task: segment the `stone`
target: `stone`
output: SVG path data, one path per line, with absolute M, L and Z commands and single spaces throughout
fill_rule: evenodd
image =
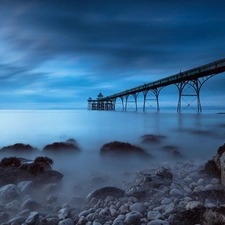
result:
M 0 188 L 0 199 L 4 201 L 7 201 L 15 198 L 20 196 L 21 194 L 21 193 L 18 187 L 14 184 L 10 184 L 6 185 Z
M 142 136 L 141 135 L 142 142 L 148 144 L 157 144 L 161 142 L 162 140 L 166 139 L 166 136 L 160 135 L 147 134 Z
M 124 225 L 123 221 L 120 219 L 115 219 L 112 224 L 113 225 Z
M 213 178 L 211 181 L 212 184 L 218 184 L 220 181 L 221 180 L 217 178 Z
M 169 169 L 162 166 L 163 167 L 158 168 L 155 172 L 155 175 L 160 176 L 164 178 L 171 179 L 172 180 L 173 179 L 173 175 Z
M 225 219 L 224 210 L 225 212 L 224 207 L 222 211 L 222 212 L 211 209 L 207 209 L 203 214 L 202 219 L 202 225 L 220 224 L 225 224 Z
M 163 198 L 161 202 L 162 205 L 167 205 L 171 203 L 171 199 L 169 198 Z
M 134 203 L 134 204 L 130 206 L 130 210 L 132 211 L 136 211 L 141 213 L 144 214 L 145 213 L 147 208 L 146 207 L 143 203 Z
M 214 190 L 215 188 L 216 187 L 212 184 L 209 184 L 205 186 L 205 190 L 208 191 Z
M 157 220 L 153 220 L 148 223 L 147 225 L 169 225 L 169 222 L 167 221 L 162 220 L 158 219 Z
M 63 220 L 67 218 L 68 216 L 69 218 L 69 212 L 68 208 L 62 208 L 58 213 L 58 218 L 61 220 Z
M 30 214 L 26 220 L 25 223 L 29 225 L 32 225 L 36 223 L 39 217 L 39 213 L 34 211 L 32 212 L 30 212 Z
M 33 181 L 22 181 L 18 183 L 17 186 L 19 189 L 21 193 L 26 194 L 30 192 L 31 192 L 34 187 L 34 185 Z
M 126 195 L 128 196 L 132 196 L 138 198 L 142 198 L 146 196 L 146 192 L 144 188 L 140 185 L 135 185 L 131 187 L 127 190 Z
M 38 153 L 38 149 L 35 148 L 28 144 L 18 143 L 16 143 L 16 144 L 8 146 L 3 147 L 0 152 L 2 153 L 6 152 L 4 153 L 13 153 L 18 155 L 19 154 L 37 153 Z
M 205 191 L 205 187 L 201 185 L 198 185 L 200 186 L 196 186 L 193 190 L 192 193 L 198 193 L 204 191 Z
M 171 203 L 165 207 L 164 210 L 165 212 L 164 213 L 168 214 L 166 215 L 170 214 L 175 211 L 176 208 L 174 203 Z M 163 213 L 163 215 L 164 215 L 164 214 Z
M 103 156 L 108 156 L 113 157 L 118 156 L 122 157 L 123 155 L 126 159 L 129 156 L 137 156 L 145 158 L 147 157 L 148 159 L 149 155 L 149 154 L 145 152 L 142 148 L 138 147 L 139 146 L 132 145 L 129 143 L 114 141 L 115 142 L 110 142 L 103 145 L 100 150 L 100 155 Z
M 203 207 L 203 204 L 201 202 L 197 201 L 192 201 L 188 202 L 186 206 L 186 210 L 194 210 L 192 209 Z
M 124 223 L 126 225 L 133 225 L 133 224 L 137 225 L 141 225 L 141 221 L 139 215 L 135 214 L 131 214 L 125 218 Z
M 176 188 L 174 188 L 170 191 L 170 195 L 173 196 L 177 197 L 182 196 L 183 196 L 183 192 L 180 190 Z
M 125 191 L 119 188 L 106 186 L 106 187 L 101 188 L 97 189 L 96 189 L 90 193 L 88 195 L 86 198 L 87 201 L 90 202 L 92 198 L 103 199 L 103 200 L 108 196 L 112 196 L 116 198 L 120 198 L 124 196 L 125 192 Z
M 77 143 L 72 142 L 68 141 L 70 142 L 55 142 L 51 144 L 46 145 L 43 149 L 42 151 L 43 153 L 47 153 L 53 155 L 57 153 L 58 154 L 62 154 L 66 153 L 66 154 L 70 153 L 71 154 L 75 153 L 79 153 L 80 151 L 79 147 L 75 144 Z
M 162 216 L 159 212 L 155 211 L 149 211 L 147 214 L 147 219 L 151 221 L 152 220 L 160 219 L 159 218 L 159 216 Z
M 62 220 L 57 224 L 60 225 L 74 225 L 74 223 L 73 219 L 69 218 L 68 218 L 64 220 Z
M 25 223 L 25 222 L 27 218 L 22 216 L 17 216 L 13 218 L 8 221 L 7 224 L 11 224 L 10 225 L 14 223 L 16 224 L 20 224 Z
M 42 206 L 40 203 L 35 200 L 31 198 L 27 198 L 29 199 L 25 200 L 21 206 L 22 209 L 37 210 L 41 208 Z

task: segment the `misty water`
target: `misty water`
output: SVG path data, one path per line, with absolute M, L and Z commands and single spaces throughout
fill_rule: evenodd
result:
M 156 165 L 160 162 L 172 163 L 177 161 L 210 159 L 216 154 L 217 148 L 225 143 L 225 114 L 219 113 L 218 110 L 206 112 L 199 114 L 192 112 L 178 114 L 174 112 L 130 112 L 108 111 L 68 110 L 2 110 L 0 113 L 0 131 L 1 135 L 0 148 L 17 143 L 29 144 L 41 150 L 46 145 L 55 142 L 65 141 L 70 138 L 75 139 L 81 150 L 81 154 L 62 157 L 54 156 L 54 163 L 53 168 L 64 174 L 64 180 L 70 180 L 73 184 L 79 181 L 87 179 L 97 174 L 102 176 L 109 175 L 118 178 L 122 172 L 137 171 Z M 103 144 L 114 141 L 128 142 L 141 147 L 152 156 L 147 160 L 142 160 L 134 158 L 110 160 L 100 158 L 99 153 Z M 167 136 L 160 143 L 144 145 L 141 141 L 141 136 L 146 134 L 161 135 Z M 170 145 L 177 147 L 183 157 L 176 157 L 170 152 L 164 151 L 162 147 Z M 28 155 L 28 158 L 37 157 Z

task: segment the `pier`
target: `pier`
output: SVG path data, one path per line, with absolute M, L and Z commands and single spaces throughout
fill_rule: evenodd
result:
M 178 92 L 178 98 L 177 111 L 179 114 L 182 110 L 181 105 L 185 97 L 192 96 L 196 98 L 197 106 L 197 111 L 198 113 L 202 112 L 202 108 L 200 98 L 200 91 L 204 83 L 212 77 L 225 71 L 225 58 L 220 60 L 203 65 L 183 72 L 170 76 L 139 86 L 105 97 L 100 92 L 96 99 L 88 98 L 88 110 L 115 110 L 116 101 L 119 97 L 122 103 L 122 110 L 127 111 L 128 100 L 129 96 L 133 96 L 133 101 L 135 106 L 135 110 L 138 110 L 137 102 L 137 98 L 140 93 L 144 94 L 143 95 L 143 110 L 145 113 L 146 107 L 146 102 L 150 99 L 147 99 L 147 95 L 150 91 L 154 97 L 152 100 L 156 101 L 156 105 L 157 111 L 160 111 L 159 102 L 159 95 L 161 90 L 165 87 L 171 85 L 176 85 Z M 191 93 L 185 93 L 184 90 L 187 86 L 191 87 Z M 187 103 L 189 107 L 192 103 Z

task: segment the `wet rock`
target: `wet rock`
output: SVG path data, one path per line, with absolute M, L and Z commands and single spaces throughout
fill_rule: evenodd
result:
M 153 188 L 158 188 L 162 185 L 169 186 L 172 182 L 172 180 L 167 178 L 165 178 L 161 176 L 149 174 L 145 174 L 147 175 L 144 175 L 143 181 L 143 185 L 145 189 L 149 190 Z
M 0 188 L 0 199 L 4 201 L 8 201 L 15 198 L 20 196 L 21 194 L 21 193 L 18 187 L 14 184 L 10 184 L 6 185 Z
M 74 225 L 74 221 L 70 218 L 68 218 L 64 220 L 62 220 L 57 224 L 60 225 Z
M 33 212 L 35 211 L 31 212 L 27 219 L 26 219 L 25 223 L 29 225 L 32 225 L 36 223 L 39 217 L 39 213 L 37 212 Z
M 46 145 L 43 149 L 42 151 L 43 153 L 56 154 L 67 153 L 65 154 L 70 153 L 70 154 L 73 153 L 79 153 L 80 151 L 80 150 L 75 141 L 70 140 L 66 142 L 55 142 L 51 144 Z
M 225 224 L 225 208 L 223 207 L 222 207 L 218 209 L 208 209 L 204 212 L 202 218 L 203 216 L 202 221 L 202 225 L 206 225 L 219 224 Z
M 173 179 L 173 175 L 171 171 L 169 170 L 171 169 L 166 168 L 162 166 L 163 167 L 158 168 L 155 172 L 155 175 L 160 176 L 164 178 L 167 178 L 172 180 Z
M 127 158 L 129 156 L 136 156 L 145 157 L 149 157 L 149 154 L 148 154 L 141 148 L 137 146 L 133 145 L 129 144 L 131 143 L 127 143 L 116 141 L 108 143 L 107 143 L 102 146 L 100 150 L 100 155 L 103 156 L 112 156 L 110 157 L 117 156 L 123 156 Z
M 146 192 L 144 188 L 140 185 L 135 185 L 131 187 L 127 190 L 126 195 L 128 196 L 132 196 L 138 198 L 144 198 L 146 196 Z
M 33 190 L 34 186 L 34 182 L 32 181 L 22 181 L 18 183 L 17 186 L 19 189 L 21 193 L 25 194 L 29 193 Z
M 25 200 L 21 206 L 22 209 L 28 209 L 32 211 L 40 209 L 42 206 L 39 202 L 31 198 L 30 198 L 26 200 Z
M 153 220 L 148 223 L 147 225 L 169 225 L 169 222 L 163 220 L 157 219 L 158 220 Z
M 137 225 L 141 225 L 141 221 L 139 215 L 137 214 L 130 214 L 125 218 L 124 223 L 126 225 L 133 225 L 133 224 Z
M 28 160 L 21 158 L 14 157 L 11 157 L 7 158 L 3 158 L 0 163 L 0 182 L 2 185 L 7 184 L 14 183 L 18 183 L 22 181 L 32 181 L 36 184 L 46 183 L 51 181 L 58 182 L 62 179 L 63 175 L 63 174 L 59 173 L 58 171 L 52 170 L 48 162 L 47 163 L 36 159 L 32 161 L 27 162 Z M 52 160 L 46 157 L 38 157 L 39 159 L 42 158 L 46 158 L 50 160 L 51 161 Z
M 68 208 L 62 208 L 58 213 L 58 218 L 61 220 L 65 219 L 69 217 L 69 212 Z
M 16 144 L 8 146 L 3 147 L 0 151 L 0 153 L 14 154 L 18 155 L 22 154 L 22 155 L 31 153 L 35 153 L 38 154 L 39 150 L 35 148 L 28 144 L 18 143 L 16 143 Z
M 143 215 L 146 211 L 146 206 L 142 203 L 134 203 L 134 204 L 130 206 L 130 210 L 132 211 L 136 211 L 142 213 Z
M 86 199 L 88 202 L 91 201 L 92 198 L 103 199 L 103 200 L 108 196 L 112 196 L 116 198 L 120 198 L 124 196 L 125 192 L 125 191 L 119 188 L 114 187 L 110 187 L 106 186 L 107 187 L 100 188 L 93 191 L 89 194 L 88 195 L 86 198 Z
M 188 202 L 186 206 L 186 210 L 193 210 L 194 209 L 203 207 L 203 204 L 199 201 L 191 201 L 189 202 Z
M 142 136 L 141 135 L 142 143 L 151 144 L 155 144 L 159 143 L 163 140 L 166 139 L 166 136 L 160 135 L 147 134 Z

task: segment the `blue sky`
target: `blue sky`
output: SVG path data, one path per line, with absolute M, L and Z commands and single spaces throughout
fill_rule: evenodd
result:
M 201 0 L 175 1 L 161 0 L 157 1 L 143 0 L 103 0 L 57 1 L 39 0 L 27 1 L 1 0 L 0 5 L 0 91 L 0 108 L 78 108 L 87 106 L 87 101 L 89 97 L 95 98 L 100 91 L 106 96 L 149 82 L 178 73 L 180 69 L 184 71 L 225 57 L 225 18 L 224 14 L 225 0 Z M 211 78 L 203 87 L 201 93 L 202 101 L 208 104 L 221 104 L 225 96 L 224 86 L 225 82 L 224 73 Z M 166 102 L 177 101 L 177 92 L 176 87 L 165 87 L 160 96 Z

